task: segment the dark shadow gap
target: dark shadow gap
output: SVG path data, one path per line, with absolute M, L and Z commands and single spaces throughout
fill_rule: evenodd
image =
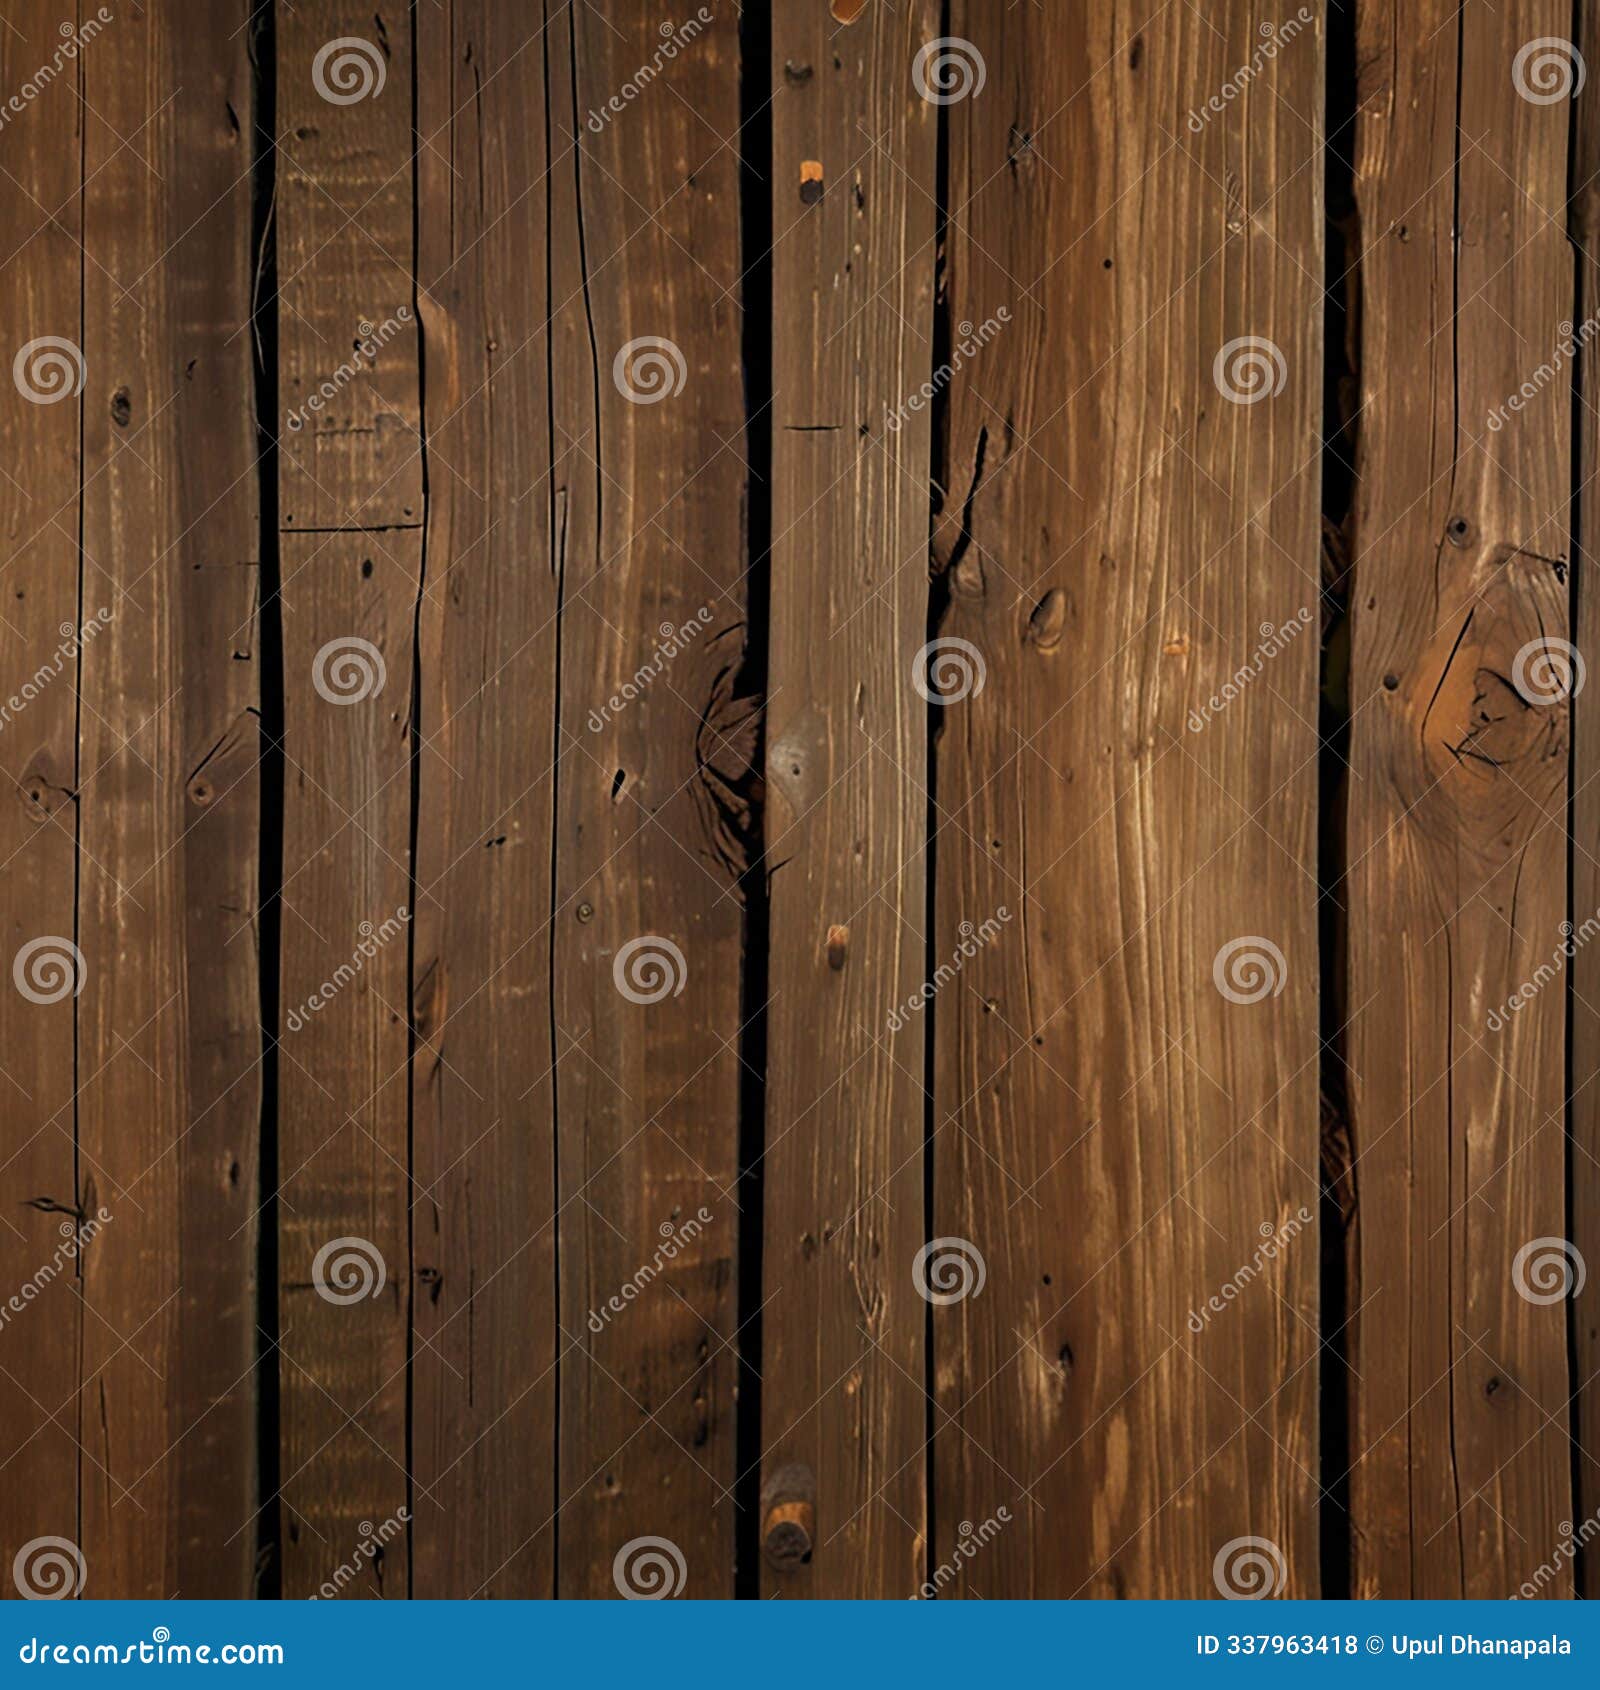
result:
M 735 1438 L 734 1594 L 738 1598 L 760 1598 L 762 1449 L 762 1280 L 764 1249 L 764 1176 L 770 911 L 763 794 L 766 740 L 764 709 L 757 717 L 749 849 L 740 883 L 745 923 L 739 1038 L 737 1331 L 738 1387 Z M 742 346 L 745 392 L 746 509 L 745 648 L 736 691 L 764 700 L 768 687 L 771 584 L 772 355 L 773 279 L 771 16 L 765 7 L 745 6 L 740 14 L 740 135 L 739 156 Z
M 1352 549 L 1360 444 L 1360 232 L 1353 163 L 1358 92 L 1355 6 L 1333 0 L 1328 12 L 1324 168 L 1326 208 L 1321 506 L 1321 654 L 1319 714 L 1318 938 L 1319 954 L 1321 1141 L 1319 1335 L 1319 1461 L 1325 1492 L 1319 1512 L 1320 1594 L 1327 1599 L 1349 1599 L 1352 1585 L 1350 1325 L 1357 1295 L 1353 1252 L 1356 1212 L 1347 1059 L 1348 1014 L 1346 780 L 1351 742 L 1350 686 Z
M 278 274 L 274 215 L 276 186 L 276 30 L 273 4 L 262 3 L 250 20 L 253 114 L 251 248 L 257 259 L 251 322 L 254 349 L 259 518 L 258 619 L 260 735 L 257 935 L 259 1009 L 262 1031 L 257 1268 L 257 1406 L 258 1511 L 256 1521 L 256 1595 L 265 1598 L 282 1597 L 282 1561 L 278 1272 L 278 1151 L 281 899 L 283 869 L 285 688 L 284 684 L 278 494 Z
M 949 382 L 940 383 L 930 411 L 929 589 L 925 640 L 934 641 L 949 609 L 951 569 L 934 569 L 934 533 L 949 492 Z M 935 272 L 931 361 L 934 371 L 948 367 L 954 341 L 946 262 L 949 218 L 949 105 L 937 105 L 934 256 Z M 924 980 L 934 980 L 940 966 L 936 956 L 938 775 L 937 747 L 944 707 L 930 700 L 927 706 L 924 935 Z M 936 1065 L 937 994 L 928 997 L 923 1012 L 923 1232 L 925 1245 L 936 1236 L 935 1143 L 937 1130 Z M 935 1438 L 937 1405 L 934 1358 L 934 1307 L 930 1301 L 924 1309 L 923 1375 L 925 1398 L 924 1496 L 925 1500 L 924 1585 L 931 1588 L 936 1561 L 936 1477 Z M 942 0 L 939 36 L 951 35 L 951 0 Z

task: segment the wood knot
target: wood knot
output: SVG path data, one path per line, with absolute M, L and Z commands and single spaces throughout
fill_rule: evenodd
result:
M 810 1562 L 815 1538 L 815 1479 L 811 1469 L 803 1463 L 788 1463 L 774 1470 L 762 1491 L 762 1539 L 764 1556 L 776 1572 L 791 1573 Z
M 841 971 L 845 965 L 849 934 L 848 926 L 836 924 L 829 927 L 827 939 L 827 958 L 829 967 L 834 971 Z

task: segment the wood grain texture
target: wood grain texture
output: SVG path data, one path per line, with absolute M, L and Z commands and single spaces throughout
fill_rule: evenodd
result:
M 923 1241 L 924 1048 L 921 1017 L 894 1013 L 921 989 L 925 950 L 928 709 L 911 682 L 928 624 L 927 543 L 932 355 L 937 109 L 916 95 L 908 70 L 917 48 L 937 34 L 937 8 L 919 2 L 874 8 L 844 30 L 821 8 L 788 8 L 775 15 L 772 45 L 773 126 L 772 523 L 766 842 L 771 891 L 763 1297 L 763 1447 L 768 1478 L 797 1463 L 815 1476 L 816 1537 L 802 1566 L 763 1572 L 770 1594 L 881 1598 L 910 1596 L 923 1582 L 926 1547 L 924 1337 L 926 1306 L 913 1287 L 912 1264 Z
M 1392 1597 L 1505 1597 L 1547 1557 L 1572 1509 L 1565 1306 L 1530 1303 L 1522 1246 L 1564 1235 L 1563 1022 L 1560 990 L 1512 998 L 1563 941 L 1569 705 L 1544 679 L 1568 632 L 1569 382 L 1545 384 L 1515 414 L 1493 417 L 1554 348 L 1572 313 L 1572 265 L 1564 228 L 1570 107 L 1522 98 L 1511 69 L 1525 39 L 1563 34 L 1570 15 L 1543 3 L 1495 14 L 1484 8 L 1413 4 L 1359 12 L 1357 54 L 1363 69 L 1356 159 L 1364 301 L 1361 481 L 1355 527 L 1349 883 L 1352 1131 L 1357 1199 L 1352 1496 L 1356 1595 Z M 1564 1571 L 1543 1593 L 1571 1593 Z
M 26 385 L 47 398 L 37 404 L 14 379 L 0 380 L 0 535 L 5 539 L 0 584 L 0 767 L 5 787 L 0 817 L 0 1185 L 0 1299 L 0 1554 L 8 1566 L 22 1545 L 42 1536 L 76 1537 L 79 1465 L 77 1406 L 81 1333 L 76 1236 L 81 1200 L 76 1180 L 73 1107 L 75 998 L 38 1004 L 13 988 L 15 960 L 39 940 L 75 939 L 77 653 L 71 637 L 79 622 L 78 537 L 80 400 L 64 367 L 55 379 L 22 349 L 49 336 L 82 348 L 80 225 L 81 141 L 76 87 L 69 84 L 6 119 L 7 168 L 0 175 L 0 354 L 8 377 L 20 354 L 35 372 Z M 7 15 L 14 27 L 0 43 L 0 73 L 11 86 L 35 66 L 30 54 L 52 39 L 60 8 L 30 0 Z M 50 997 L 66 982 L 47 968 L 38 981 Z M 49 943 L 31 956 L 64 953 Z
M 435 1500 L 407 1468 L 413 1274 L 410 1138 L 412 848 L 418 603 L 423 579 L 421 389 L 412 232 L 414 185 L 411 21 L 331 3 L 280 9 L 277 38 L 280 403 L 307 416 L 300 431 L 284 422 L 279 487 L 281 606 L 285 696 L 279 1164 L 283 1582 L 285 1596 L 408 1594 L 410 1534 L 399 1529 L 418 1501 Z M 347 1583 L 329 1583 L 371 1532 L 384 1549 Z M 303 408 L 324 380 L 337 398 L 314 416 Z M 321 48 L 347 36 L 343 71 Z
M 556 1259 L 551 900 L 560 547 L 566 493 L 550 447 L 548 222 L 551 198 L 545 21 L 537 8 L 508 9 L 489 0 L 419 15 L 419 261 L 428 462 L 426 585 L 420 609 L 420 743 L 415 981 L 416 1049 L 413 1072 L 417 1286 L 413 1375 L 417 1493 L 413 1588 L 418 1597 L 553 1596 L 556 1534 Z
M 752 712 L 735 695 L 745 642 L 737 16 L 722 7 L 641 96 L 611 114 L 608 103 L 660 46 L 659 19 L 631 9 L 614 18 L 585 7 L 552 9 L 546 33 L 551 92 L 551 444 L 560 553 L 559 759 L 553 919 L 560 1252 L 560 1595 L 614 1597 L 613 1557 L 636 1537 L 667 1537 L 685 1557 L 687 1596 L 732 1594 L 738 1102 L 742 913 L 736 882 L 745 865 Z M 646 1270 L 643 1292 L 610 1316 L 601 1312 Z
M 1276 629 L 1317 610 L 1321 45 L 1312 29 L 1282 48 L 1248 93 L 1193 130 L 1173 117 L 1200 106 L 1256 44 L 1256 15 L 1242 4 L 1171 10 L 957 6 L 950 23 L 986 60 L 986 90 L 951 109 L 949 299 L 957 323 L 1010 319 L 950 382 L 945 496 L 934 547 L 948 601 L 939 637 L 968 642 L 985 681 L 944 709 L 937 749 L 935 962 L 956 960 L 967 925 L 999 924 L 932 1004 L 936 1060 L 933 1231 L 984 1257 L 982 1291 L 933 1310 L 937 1524 L 932 1560 L 945 1595 L 1208 1597 L 1219 1550 L 1246 1535 L 1275 1545 L 1287 1595 L 1317 1592 L 1316 1268 L 1317 1132 L 1314 632 L 1285 639 L 1257 682 L 1194 732 L 1186 724 Z M 1255 336 L 1259 402 L 1231 403 L 1221 387 L 1250 379 L 1225 346 Z M 1194 1331 L 1189 1317 L 1245 1267 L 1251 1289 Z M 1003 1508 L 1010 1518 L 970 1565 L 959 1547 Z M 1256 1000 L 1230 1002 L 1213 981 L 1218 957 Z M 1253 952 L 1265 973 L 1238 978 Z
M 93 380 L 84 402 L 83 614 L 107 614 L 105 632 L 86 645 L 81 666 L 79 930 L 86 980 L 79 1002 L 79 1161 L 83 1207 L 114 1216 L 85 1259 L 82 1548 L 102 1587 L 128 1596 L 247 1596 L 253 1587 L 256 1490 L 256 1214 L 261 1042 L 254 924 L 259 833 L 255 651 L 258 521 L 251 341 L 250 80 L 243 4 L 231 8 L 231 29 L 189 30 L 169 7 L 124 15 L 84 55 L 84 355 Z

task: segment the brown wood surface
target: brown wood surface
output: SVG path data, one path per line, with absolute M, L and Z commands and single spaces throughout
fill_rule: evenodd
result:
M 0 669 L 7 713 L 0 739 L 6 801 L 0 805 L 0 963 L 0 1086 L 4 1135 L 0 1151 L 0 1284 L 7 1299 L 48 1263 L 60 1268 L 32 1309 L 7 1311 L 0 1333 L 0 1550 L 44 1537 L 77 1538 L 79 1468 L 77 1436 L 81 1329 L 76 1260 L 57 1253 L 76 1240 L 82 1201 L 75 1158 L 73 997 L 37 1004 L 12 989 L 14 961 L 27 945 L 76 937 L 77 661 L 67 640 L 79 624 L 78 524 L 81 397 L 72 397 L 73 376 L 63 367 L 55 376 L 40 368 L 35 385 L 51 399 L 36 404 L 14 380 L 0 381 L 0 530 L 5 546 L 0 595 Z M 23 347 L 50 336 L 81 348 L 80 107 L 72 98 L 36 101 L 7 124 L 7 164 L 0 177 L 0 351 L 8 373 Z M 17 38 L 0 42 L 0 65 L 8 73 L 57 26 L 59 7 L 32 0 L 9 15 Z M 53 997 L 66 981 L 47 977 L 38 982 Z M 34 956 L 63 956 L 60 944 L 48 944 Z
M 765 1571 L 770 1593 L 903 1598 L 921 1585 L 926 1544 L 924 1312 L 909 1270 L 923 1237 L 923 1037 L 919 1020 L 891 1032 L 890 1017 L 924 979 L 927 708 L 909 681 L 927 626 L 929 411 L 900 412 L 931 376 L 937 110 L 915 94 L 905 70 L 919 44 L 936 33 L 936 9 L 918 2 L 875 7 L 844 30 L 820 7 L 780 10 L 773 31 L 772 531 L 766 830 L 771 917 L 763 1300 L 763 1451 L 767 1475 L 797 1462 L 815 1475 L 816 1539 L 804 1568 Z M 818 200 L 807 165 L 821 168 Z
M 1561 990 L 1540 991 L 1515 1010 L 1507 1002 L 1563 942 L 1569 702 L 1540 678 L 1568 636 L 1570 383 L 1552 381 L 1496 429 L 1489 419 L 1549 355 L 1573 314 L 1572 268 L 1564 215 L 1570 106 L 1524 99 L 1507 69 L 1525 39 L 1559 34 L 1568 16 L 1552 4 L 1501 12 L 1427 4 L 1362 13 L 1357 51 L 1365 68 L 1355 142 L 1363 293 L 1361 475 L 1353 548 L 1352 732 L 1349 849 L 1351 1131 L 1358 1209 L 1352 1294 L 1352 1488 L 1356 1594 L 1389 1597 L 1504 1596 L 1546 1560 L 1572 1510 L 1566 1306 L 1519 1294 L 1517 1252 L 1535 1241 L 1565 1238 L 1564 1009 Z M 1545 1592 L 1571 1592 L 1565 1572 Z
M 982 1292 L 934 1309 L 932 1370 L 937 1392 L 935 1565 L 951 1562 L 961 1537 L 1005 1507 L 1012 1518 L 956 1586 L 970 1596 L 1197 1596 L 1211 1594 L 1214 1557 L 1239 1537 L 1267 1538 L 1283 1558 L 1286 1594 L 1317 1594 L 1317 1268 L 1312 1235 L 1287 1243 L 1254 1291 L 1193 1334 L 1187 1317 L 1304 1208 L 1316 1212 L 1315 640 L 1304 633 L 1198 734 L 1185 724 L 1274 628 L 1317 606 L 1321 69 L 1315 36 L 1302 35 L 1198 137 L 1163 128 L 1251 52 L 1255 12 L 1235 5 L 1164 11 L 1139 28 L 1108 10 L 955 7 L 951 31 L 979 47 L 1004 118 L 951 126 L 950 315 L 977 326 L 1007 310 L 1011 320 L 951 382 L 945 502 L 933 554 L 949 599 L 938 636 L 970 642 L 986 682 L 943 710 L 937 749 L 935 964 L 956 957 L 965 926 L 1012 915 L 932 1004 L 937 1066 L 933 1233 L 987 1264 Z M 1255 403 L 1229 403 L 1212 374 L 1223 345 L 1246 335 L 1274 343 L 1282 389 Z M 1213 983 L 1214 958 L 1242 938 L 1278 988 L 1254 1003 L 1229 1002 Z
M 0 24 L 0 1332 L 0 1595 L 55 1578 L 91 1597 L 1077 1597 L 1594 1595 L 1595 1573 L 1566 1549 L 1600 1499 L 1600 786 L 1584 681 L 1600 667 L 1595 590 L 1598 9 L 1428 0 L 1291 7 L 828 0 L 762 8 L 472 0 L 377 9 L 339 0 L 61 9 L 17 0 Z

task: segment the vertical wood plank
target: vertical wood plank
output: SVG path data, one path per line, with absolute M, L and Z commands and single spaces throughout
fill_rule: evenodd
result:
M 752 712 L 737 696 L 744 641 L 744 576 L 737 14 L 723 6 L 667 59 L 655 16 L 552 9 L 546 34 L 552 95 L 551 388 L 561 600 L 554 954 L 560 1277 L 560 1595 L 607 1598 L 649 1574 L 634 1540 L 661 1537 L 674 1548 L 668 1575 L 689 1596 L 732 1594 L 738 1102 L 742 916 L 736 881 L 745 866 Z
M 409 1063 L 414 640 L 423 562 L 418 344 L 414 308 L 411 20 L 325 2 L 280 9 L 278 26 L 280 399 L 285 408 L 279 494 L 285 707 L 279 1137 L 281 1268 L 280 1298 L 284 1594 L 403 1595 L 409 1590 L 409 1536 L 402 1528 L 416 1498 L 406 1459 L 411 1296 Z M 330 1582 L 372 1532 L 385 1549 L 353 1582 Z M 325 410 L 306 408 L 325 382 L 336 394 Z
M 416 1049 L 413 1070 L 416 1261 L 414 1594 L 424 1597 L 552 1597 L 556 1538 L 556 1258 L 551 909 L 560 532 L 570 467 L 556 465 L 550 428 L 548 307 L 550 174 L 545 23 L 539 10 L 474 1 L 418 13 L 419 252 L 429 464 L 426 588 L 421 606 L 417 883 L 426 890 L 416 918 Z
M 0 1558 L 8 1568 L 24 1545 L 43 1537 L 78 1539 L 77 1397 L 81 1327 L 73 1102 L 75 1004 L 68 975 L 53 976 L 51 963 L 75 938 L 77 641 L 80 400 L 71 358 L 82 350 L 79 184 L 82 157 L 75 70 L 5 122 L 6 169 L 0 175 L 0 459 L 0 534 L 5 540 L 0 589 L 0 762 L 8 799 L 0 808 L 0 1135 L 0 1180 L 8 1197 L 0 1214 L 0 1470 Z M 59 8 L 42 0 L 14 8 L 0 46 L 0 80 L 17 87 L 54 50 Z M 13 971 L 19 959 L 34 996 L 19 991 Z M 31 1289 L 44 1269 L 51 1275 L 42 1295 Z M 20 1313 L 9 1305 L 13 1296 L 34 1302 Z
M 79 1032 L 81 1203 L 114 1216 L 85 1261 L 82 1544 L 101 1590 L 123 1596 L 244 1597 L 252 1592 L 255 1552 L 256 1185 L 261 1046 L 256 945 L 258 712 L 254 641 L 259 547 L 251 337 L 251 90 L 243 3 L 212 12 L 208 29 L 192 30 L 170 7 L 122 12 L 85 54 L 84 351 L 94 381 L 84 404 L 83 606 L 108 621 L 82 654 L 80 942 L 85 961 Z
M 1565 1304 L 1544 1301 L 1536 1259 L 1564 1236 L 1564 1007 L 1559 989 L 1512 997 L 1559 948 L 1567 910 L 1565 830 L 1570 712 L 1557 675 L 1566 667 L 1570 390 L 1565 377 L 1505 411 L 1570 323 L 1574 298 L 1565 220 L 1570 105 L 1533 99 L 1517 54 L 1527 39 L 1564 34 L 1571 12 L 1543 3 L 1508 10 L 1419 3 L 1359 12 L 1357 52 L 1363 71 L 1356 161 L 1364 306 L 1361 478 L 1353 559 L 1352 740 L 1349 848 L 1352 1135 L 1358 1212 L 1354 1274 L 1352 1492 L 1357 1596 L 1506 1597 L 1556 1547 L 1572 1506 Z M 1570 1594 L 1565 1572 L 1544 1593 Z
M 927 544 L 938 108 L 918 97 L 909 72 L 917 48 L 937 35 L 938 7 L 914 1 L 871 8 L 844 29 L 823 7 L 781 9 L 773 27 L 773 464 L 766 849 L 772 870 L 762 1398 L 768 1593 L 825 1597 L 904 1598 L 922 1585 L 926 1547 L 924 1330 L 927 1306 L 914 1290 L 913 1264 L 923 1240 L 923 1020 L 894 1013 L 921 990 L 925 951 L 928 707 L 911 682 L 928 619 Z M 814 1524 L 785 1551 L 786 1472 L 809 1472 Z
M 1202 106 L 1258 45 L 1257 14 L 1237 0 L 1206 8 L 997 8 L 957 1 L 949 24 L 970 93 L 950 106 L 950 315 L 979 327 L 1010 318 L 949 382 L 946 497 L 935 539 L 951 691 L 937 738 L 935 961 L 956 969 L 930 1006 L 937 1050 L 934 1161 L 933 1357 L 937 1502 L 932 1581 L 943 1595 L 1200 1597 L 1257 1552 L 1283 1594 L 1317 1592 L 1317 968 L 1314 871 L 1320 358 L 1321 42 L 1313 27 L 1284 43 L 1245 90 L 1193 128 L 1183 115 Z M 1276 630 L 1295 624 L 1253 683 L 1194 732 L 1188 723 Z M 1245 1268 L 1250 1290 L 1194 1329 L 1190 1317 Z

